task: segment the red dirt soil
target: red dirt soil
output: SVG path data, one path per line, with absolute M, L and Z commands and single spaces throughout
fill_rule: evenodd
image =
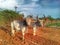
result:
M 15 33 L 15 36 L 12 37 L 9 33 L 8 31 L 7 32 L 6 31 L 4 31 L 4 29 L 0 29 L 0 45 L 60 45 L 60 43 L 56 41 L 51 40 L 50 39 L 44 38 L 44 36 L 42 34 L 44 34 L 43 32 L 45 32 L 44 30 L 45 30 L 45 28 L 39 27 L 37 28 L 37 32 L 36 33 L 37 35 L 36 35 L 35 36 L 33 35 L 33 30 L 32 30 L 32 27 L 28 27 L 28 33 L 26 33 L 24 37 L 25 37 L 25 40 L 22 39 L 22 33 L 21 32 L 17 32 Z M 49 31 L 47 31 L 49 33 Z M 47 28 L 47 29 L 49 29 Z M 9 29 L 9 28 L 8 28 Z M 6 29 L 7 30 L 7 29 Z M 43 29 L 44 29 L 44 30 Z

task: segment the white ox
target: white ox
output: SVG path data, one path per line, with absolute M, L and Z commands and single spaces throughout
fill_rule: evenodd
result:
M 23 37 L 24 40 L 24 36 L 26 29 L 27 25 L 25 21 L 13 20 L 15 21 L 11 22 L 11 28 L 12 36 L 15 35 L 15 31 L 20 31 L 21 29 Z

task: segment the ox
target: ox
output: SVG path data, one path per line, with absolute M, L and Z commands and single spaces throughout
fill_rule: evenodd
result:
M 24 36 L 27 30 L 27 26 L 29 26 L 31 21 L 29 18 L 30 22 L 25 19 L 26 20 L 21 21 L 19 20 L 15 20 L 11 22 L 11 28 L 12 36 L 15 35 L 15 31 L 20 31 L 21 30 L 22 31 L 23 39 L 24 41 Z M 35 22 L 32 23 L 34 24 L 31 24 L 33 28 L 33 35 L 36 35 L 36 31 L 38 26 L 43 26 L 42 23 L 41 25 L 39 21 L 35 21 Z M 41 23 L 43 22 L 42 20 Z
M 24 40 L 24 35 L 26 30 L 27 24 L 26 20 L 21 21 L 19 20 L 13 20 L 15 21 L 11 22 L 11 28 L 12 36 L 15 35 L 15 31 L 20 31 L 21 29 L 23 37 Z

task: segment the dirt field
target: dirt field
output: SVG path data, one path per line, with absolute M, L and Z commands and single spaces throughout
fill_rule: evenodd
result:
M 22 33 L 20 32 L 16 32 L 14 37 L 13 38 L 10 34 L 10 26 L 7 30 L 7 27 L 6 29 L 4 28 L 0 28 L 0 45 L 60 45 L 60 29 L 59 28 L 55 28 L 43 27 L 45 28 L 39 27 L 38 26 L 37 30 L 36 34 L 38 35 L 33 36 L 33 32 L 32 27 L 28 27 L 28 31 L 29 29 L 28 33 L 25 34 L 25 40 L 22 40 Z

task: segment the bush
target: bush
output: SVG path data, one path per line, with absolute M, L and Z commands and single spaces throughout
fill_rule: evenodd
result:
M 5 25 L 3 24 L 7 25 L 6 24 L 11 22 L 13 20 L 18 19 L 22 19 L 23 17 L 23 15 L 21 14 L 16 13 L 15 11 L 9 10 L 3 10 L 1 11 L 0 12 L 0 25 Z

